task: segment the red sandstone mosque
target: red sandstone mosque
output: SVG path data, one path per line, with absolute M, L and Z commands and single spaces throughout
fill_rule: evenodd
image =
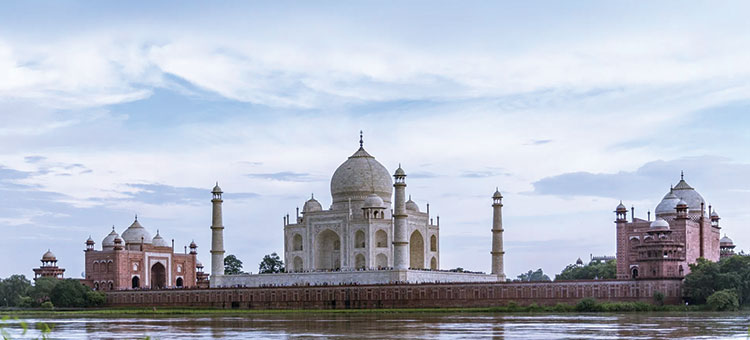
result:
M 149 232 L 141 225 L 136 215 L 135 221 L 120 236 L 113 227 L 111 232 L 103 239 L 100 250 L 95 250 L 95 243 L 91 237 L 86 241 L 85 258 L 85 278 L 82 282 L 96 290 L 113 290 L 136 289 L 189 288 L 203 286 L 207 281 L 207 275 L 202 272 L 203 267 L 197 260 L 197 246 L 193 241 L 189 244 L 189 254 L 186 247 L 184 253 L 176 253 L 174 247 L 174 239 L 170 244 L 157 232 L 153 239 Z
M 677 185 L 671 188 L 655 209 L 655 220 L 650 221 L 650 211 L 646 220 L 634 217 L 634 208 L 631 208 L 631 221 L 627 219 L 628 210 L 622 202 L 616 207 L 617 249 L 617 279 L 648 279 L 681 278 L 689 273 L 689 264 L 695 263 L 701 257 L 715 262 L 721 258 L 734 255 L 734 243 L 727 237 L 719 238 L 720 234 L 719 215 L 710 205 L 706 214 L 706 204 L 702 196 L 684 180 L 684 173 Z

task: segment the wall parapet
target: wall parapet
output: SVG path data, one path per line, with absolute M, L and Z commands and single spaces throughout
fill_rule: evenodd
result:
M 124 291 L 114 291 L 106 292 L 108 307 L 140 306 L 263 309 L 344 309 L 367 308 L 429 308 L 452 307 L 489 307 L 507 304 L 511 301 L 523 305 L 534 303 L 541 305 L 553 305 L 559 303 L 574 303 L 584 298 L 593 298 L 601 301 L 624 302 L 654 302 L 654 293 L 658 291 L 664 294 L 664 303 L 675 304 L 682 302 L 681 280 L 588 280 L 584 281 L 539 282 L 491 282 L 349 285 L 224 288 Z

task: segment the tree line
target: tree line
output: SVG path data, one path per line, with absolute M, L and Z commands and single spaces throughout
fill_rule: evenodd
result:
M 50 308 L 57 307 L 89 307 L 100 306 L 105 303 L 105 295 L 100 292 L 94 291 L 77 280 L 71 279 L 40 278 L 35 281 L 34 285 L 23 275 L 16 274 L 0 281 L 0 301 L 3 307 L 21 307 L 25 308 L 34 307 Z

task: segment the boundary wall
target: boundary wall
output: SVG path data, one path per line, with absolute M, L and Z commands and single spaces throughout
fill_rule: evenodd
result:
M 657 280 L 605 280 L 546 282 L 497 282 L 401 284 L 267 287 L 117 291 L 106 292 L 108 307 L 189 307 L 255 309 L 345 309 L 368 308 L 428 308 L 451 307 L 489 307 L 507 304 L 513 302 L 523 305 L 535 303 L 539 305 L 553 305 L 559 303 L 576 303 L 580 300 L 588 297 L 603 301 L 633 302 L 638 301 L 652 303 L 655 291 L 663 292 L 665 303 L 672 304 L 682 303 L 681 279 L 661 279 Z

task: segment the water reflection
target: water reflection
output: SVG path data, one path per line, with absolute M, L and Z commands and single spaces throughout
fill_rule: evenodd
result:
M 205 315 L 201 316 L 114 316 L 66 317 L 54 319 L 26 319 L 30 322 L 47 322 L 55 327 L 51 338 L 78 339 L 128 339 L 149 337 L 159 339 L 215 339 L 226 338 L 289 339 L 335 338 L 380 339 L 541 339 L 708 339 L 748 339 L 748 317 L 739 313 L 666 314 L 662 313 L 626 314 L 564 314 L 558 315 L 510 314 L 380 314 L 285 313 L 281 314 L 240 314 L 232 316 Z M 20 338 L 20 329 L 17 324 L 10 330 L 15 338 Z M 26 334 L 36 338 L 38 333 Z

